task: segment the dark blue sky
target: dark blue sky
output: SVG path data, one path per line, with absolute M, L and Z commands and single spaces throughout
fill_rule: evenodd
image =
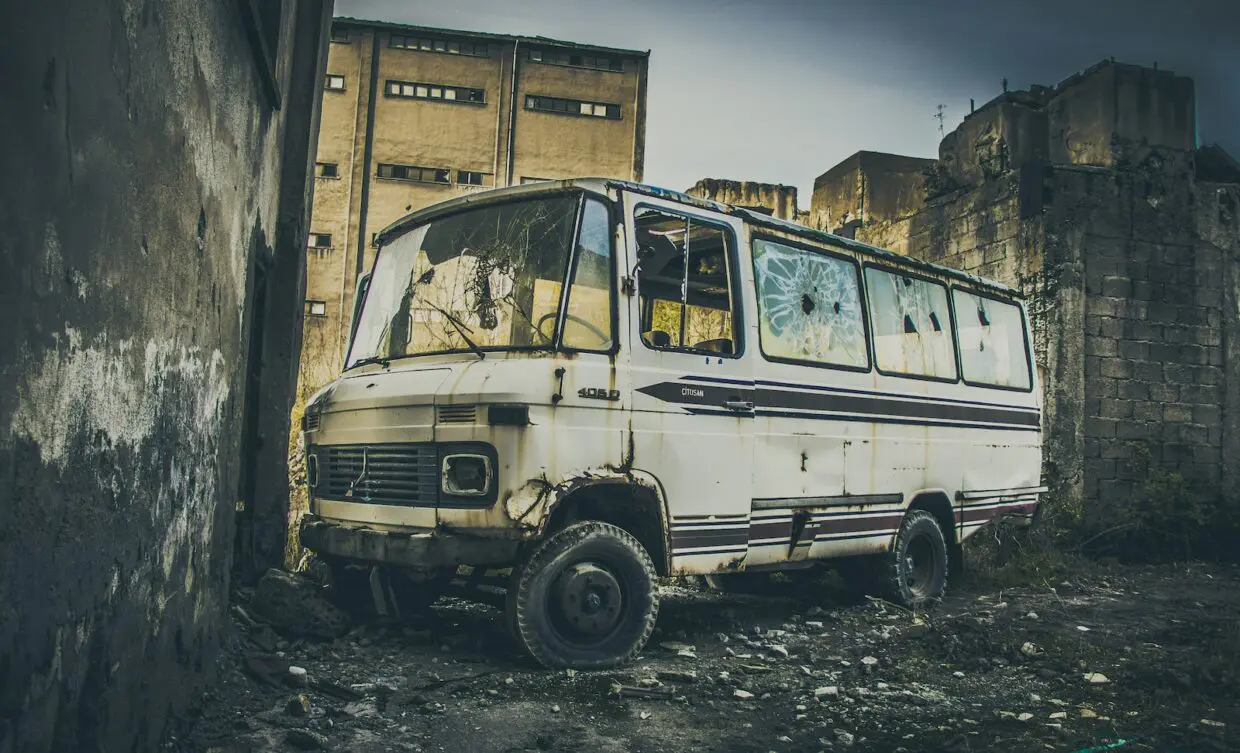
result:
M 936 106 L 944 105 L 946 131 L 954 129 L 974 98 L 979 105 L 999 93 L 1004 77 L 1012 88 L 1055 83 L 1106 57 L 1173 70 L 1195 78 L 1201 143 L 1217 142 L 1240 158 L 1240 0 L 702 0 L 336 0 L 337 15 L 500 33 L 544 36 L 615 47 L 651 50 L 646 182 L 682 190 L 703 176 L 797 184 L 806 209 L 814 178 L 855 151 L 863 149 L 936 157 L 939 134 Z

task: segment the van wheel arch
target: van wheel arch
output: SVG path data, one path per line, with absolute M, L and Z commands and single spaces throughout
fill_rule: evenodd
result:
M 912 497 L 906 513 L 913 510 L 923 510 L 933 515 L 938 523 L 947 544 L 950 568 L 949 575 L 954 576 L 958 575 L 962 567 L 962 554 L 955 514 L 951 499 L 943 489 L 927 489 L 916 492 Z
M 557 494 L 548 507 L 538 539 L 542 540 L 578 521 L 589 520 L 609 523 L 624 530 L 636 538 L 647 551 L 659 576 L 666 576 L 670 570 L 666 507 L 661 491 L 656 484 L 639 478 L 616 477 L 599 479 L 588 484 L 575 484 L 569 489 Z

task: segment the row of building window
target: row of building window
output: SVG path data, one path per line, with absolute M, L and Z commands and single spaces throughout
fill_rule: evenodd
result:
M 392 34 L 389 38 L 389 48 L 479 57 L 489 57 L 490 47 L 486 42 L 440 39 L 429 37 Z M 583 53 L 555 49 L 528 48 L 527 59 L 532 62 L 618 72 L 623 71 L 623 59 L 615 56 Z M 351 43 L 350 30 L 344 27 L 333 27 L 330 40 L 337 43 Z
M 394 48 L 480 57 L 489 57 L 489 48 L 487 44 L 467 41 L 457 41 L 424 37 L 403 36 L 392 34 L 389 40 L 389 47 Z
M 525 106 L 527 110 L 582 116 L 621 119 L 621 106 L 617 104 L 602 103 L 535 95 L 526 96 Z
M 377 177 L 390 179 L 441 184 L 451 184 L 451 170 L 440 168 L 430 168 L 390 163 L 380 163 L 377 167 Z M 456 170 L 456 185 L 489 186 L 493 183 L 492 174 L 475 171 Z M 322 178 L 340 178 L 338 163 L 315 162 L 315 176 Z M 553 179 L 525 176 L 520 177 L 520 184 L 548 181 Z M 330 247 L 330 235 L 326 235 L 328 242 L 323 247 Z M 321 247 L 311 243 L 311 247 Z
M 575 53 L 566 51 L 535 48 L 530 48 L 527 53 L 528 60 L 532 62 L 611 71 L 623 71 L 623 63 L 621 58 L 609 56 Z
M 485 90 L 477 88 L 388 80 L 385 86 L 385 92 L 388 96 L 406 98 L 423 99 L 474 104 L 485 104 Z M 538 95 L 528 95 L 525 100 L 525 109 L 535 111 L 587 117 L 596 117 L 616 120 L 621 119 L 621 106 L 617 104 L 594 102 Z M 325 88 L 332 91 L 345 91 L 345 79 L 343 75 L 327 74 Z
M 485 103 L 485 91 L 482 89 L 434 84 L 387 80 L 385 90 L 388 96 L 423 99 L 430 99 L 479 104 Z

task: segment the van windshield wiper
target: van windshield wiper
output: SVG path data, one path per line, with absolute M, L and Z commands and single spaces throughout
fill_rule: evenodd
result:
M 433 303 L 424 300 L 423 303 L 444 316 L 454 327 L 458 333 L 469 347 L 481 360 L 485 360 L 485 351 L 471 339 L 467 333 L 471 330 L 452 314 Z
M 357 360 L 349 365 L 348 369 L 352 369 L 358 367 L 375 363 L 381 364 L 384 368 L 388 368 L 390 365 L 390 359 L 385 356 L 376 355 Z

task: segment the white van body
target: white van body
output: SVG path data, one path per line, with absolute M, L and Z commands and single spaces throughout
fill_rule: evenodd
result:
M 615 524 L 639 540 L 659 574 L 707 574 L 801 566 L 809 561 L 890 552 L 910 508 L 932 514 L 952 550 L 982 525 L 1001 516 L 1032 519 L 1041 487 L 1040 407 L 1027 318 L 1016 292 L 1002 285 L 749 211 L 655 188 L 613 180 L 582 178 L 480 192 L 416 212 L 383 231 L 374 274 L 362 291 L 347 370 L 309 402 L 303 426 L 309 462 L 310 508 L 302 524 L 302 542 L 328 559 L 421 569 L 518 564 L 532 547 L 571 521 L 596 519 Z M 504 285 L 502 264 L 474 249 L 439 264 L 439 279 L 426 259 L 447 256 L 452 230 L 431 238 L 452 217 L 511 217 L 526 201 L 573 208 L 578 261 L 564 263 L 565 278 Z M 408 339 L 432 344 L 409 356 L 393 345 L 392 323 Z M 564 283 L 588 265 L 607 274 L 607 283 Z M 385 262 L 413 251 L 394 288 Z M 505 326 L 530 341 L 519 347 L 503 347 Z M 478 299 L 504 294 L 509 303 Z

